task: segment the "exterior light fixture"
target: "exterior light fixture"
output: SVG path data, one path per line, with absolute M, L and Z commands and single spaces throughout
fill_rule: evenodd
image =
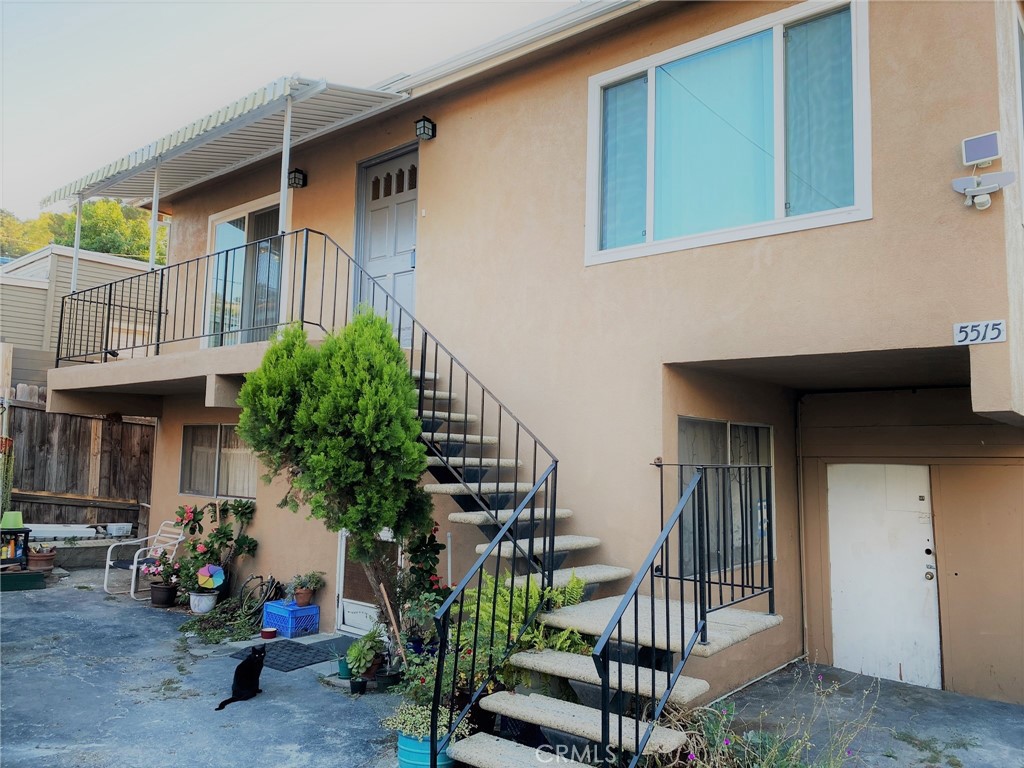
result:
M 288 174 L 288 187 L 294 189 L 299 188 L 303 188 L 307 186 L 307 174 L 302 170 L 294 167 Z
M 423 116 L 415 122 L 415 133 L 418 138 L 423 141 L 434 139 L 437 135 L 436 124 L 426 116 Z

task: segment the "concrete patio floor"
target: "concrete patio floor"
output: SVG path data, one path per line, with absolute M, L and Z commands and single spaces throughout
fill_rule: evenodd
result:
M 959 694 L 862 676 L 829 666 L 794 663 L 728 698 L 735 707 L 734 731 L 773 730 L 790 736 L 807 733 L 815 747 L 811 753 L 819 755 L 831 742 L 841 747 L 831 753 L 845 759 L 847 747 L 853 753 L 840 764 L 883 768 L 1024 768 L 1024 707 L 965 696 Z M 850 738 L 833 738 L 844 729 Z
M 379 720 L 392 711 L 399 698 L 389 695 L 350 696 L 346 689 L 324 685 L 319 678 L 337 670 L 333 661 L 285 673 L 265 667 L 261 679 L 262 695 L 215 712 L 218 703 L 229 696 L 236 660 L 228 657 L 240 644 L 211 646 L 181 642 L 177 628 L 188 616 L 102 592 L 103 570 L 83 569 L 44 590 L 1 593 L 0 607 L 0 765 L 81 768 L 88 766 L 265 766 L 305 768 L 396 765 L 392 733 L 379 727 Z
M 243 643 L 212 646 L 183 642 L 177 628 L 187 615 L 102 592 L 102 569 L 81 569 L 44 590 L 2 593 L 0 604 L 0 764 L 5 768 L 43 765 L 54 768 L 126 765 L 304 768 L 389 767 L 397 765 L 393 735 L 378 724 L 398 703 L 398 697 L 378 694 L 354 697 L 321 681 L 337 669 L 332 661 L 287 673 L 265 668 L 261 680 L 263 694 L 215 713 L 217 703 L 228 696 L 236 660 L 228 657 Z M 843 725 L 855 733 L 849 745 L 853 754 L 843 765 L 894 768 L 1024 768 L 1024 708 L 864 677 L 830 667 L 793 664 L 729 698 L 737 707 L 733 731 L 778 729 L 809 734 L 818 751 L 831 740 L 828 735 Z

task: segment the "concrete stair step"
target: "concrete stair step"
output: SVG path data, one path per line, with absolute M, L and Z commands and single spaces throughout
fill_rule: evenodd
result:
M 497 494 L 526 493 L 532 489 L 533 485 L 526 483 L 503 482 L 499 483 L 491 482 L 474 482 L 467 485 L 462 483 L 440 483 L 426 484 L 422 487 L 426 492 L 432 494 L 456 496 L 468 495 L 471 491 L 482 495 Z
M 550 751 L 524 746 L 498 737 L 483 733 L 477 733 L 453 743 L 447 749 L 447 753 L 454 761 L 479 768 L 535 768 L 552 765 L 567 768 L 589 768 L 586 764 L 573 761 L 557 755 Z
M 555 535 L 554 540 L 554 552 L 562 552 L 579 551 L 597 547 L 602 543 L 599 538 L 576 535 Z M 499 554 L 504 557 L 510 557 L 515 549 L 512 541 L 505 541 L 493 550 L 492 556 Z M 542 553 L 549 542 L 545 536 L 532 539 L 534 552 L 538 555 Z M 484 554 L 490 543 L 486 543 L 476 546 L 476 554 Z M 518 542 L 525 551 L 528 547 L 530 540 L 522 539 Z
M 432 410 L 426 410 L 421 414 L 417 414 L 423 422 L 436 421 L 454 423 L 474 423 L 478 421 L 478 417 L 472 414 L 442 410 L 438 411 Z
M 601 742 L 601 712 L 595 709 L 537 694 L 518 694 L 506 691 L 489 695 L 480 699 L 480 705 L 485 710 L 539 725 L 597 742 Z M 656 725 L 644 749 L 644 754 L 664 753 L 683 747 L 688 741 L 686 734 Z M 613 715 L 610 722 L 611 744 L 636 753 L 637 742 L 635 736 L 636 720 L 618 715 Z M 640 721 L 640 733 L 642 737 L 647 725 L 647 721 Z M 621 744 L 619 740 L 620 719 L 622 731 Z
M 432 407 L 434 403 L 451 403 L 459 399 L 460 395 L 443 390 L 439 390 L 423 389 L 423 401 L 425 407 Z
M 499 442 L 497 436 L 473 434 L 464 434 L 444 432 L 422 432 L 421 437 L 428 442 L 445 443 L 449 442 L 454 443 L 464 443 L 468 445 L 495 445 Z
M 437 381 L 438 377 L 435 373 L 430 371 L 424 372 L 418 369 L 414 369 L 411 371 L 412 377 L 415 381 Z
M 449 522 L 462 524 L 477 525 L 487 525 L 496 524 L 492 513 L 481 512 L 462 512 L 450 513 L 448 517 Z M 507 522 L 515 511 L 514 509 L 504 509 L 493 512 L 497 519 L 497 523 L 502 525 Z M 568 509 L 555 509 L 555 518 L 559 520 L 572 517 L 573 513 Z M 530 520 L 530 509 L 523 511 L 519 521 L 529 524 Z M 535 513 L 534 519 L 540 523 L 544 518 L 543 509 L 538 508 Z
M 597 685 L 601 685 L 600 675 L 591 657 L 546 649 L 542 651 L 525 651 L 514 654 L 510 659 L 511 664 L 522 669 Z M 638 693 L 644 696 L 662 696 L 666 688 L 666 672 L 655 672 L 652 687 L 652 672 L 650 668 L 612 662 L 611 669 L 611 689 L 625 691 L 632 694 Z M 681 705 L 685 705 L 707 692 L 711 688 L 705 680 L 682 676 L 676 682 L 668 701 Z
M 627 610 L 623 618 L 622 641 L 681 653 L 690 636 L 679 637 L 680 614 L 685 612 L 687 634 L 693 631 L 695 613 L 695 604 L 668 600 L 668 621 L 672 631 L 666 632 L 666 601 L 655 597 L 653 615 L 657 620 L 653 624 L 649 598 L 641 596 L 642 602 L 638 620 L 635 625 L 632 609 Z M 702 657 L 709 657 L 752 636 L 782 623 L 783 617 L 735 608 L 725 608 L 708 614 L 708 645 L 694 644 L 692 655 Z M 575 628 L 584 634 L 601 636 L 621 601 L 622 596 L 613 596 L 563 608 L 541 615 L 541 620 L 555 628 Z
M 587 584 L 596 584 L 614 582 L 631 576 L 633 572 L 626 568 L 601 564 L 592 564 L 576 567 L 556 570 L 553 574 L 554 587 L 565 587 L 574 575 L 582 580 Z
M 484 457 L 449 457 L 446 462 L 437 456 L 427 456 L 428 467 L 439 467 L 448 465 L 455 468 L 486 469 L 499 467 L 506 468 L 516 468 L 521 467 L 523 463 L 514 459 L 503 459 Z

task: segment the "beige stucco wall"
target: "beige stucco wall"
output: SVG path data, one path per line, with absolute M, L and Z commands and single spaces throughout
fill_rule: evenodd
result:
M 236 574 L 242 580 L 251 573 L 274 576 L 285 583 L 297 574 L 320 569 L 326 573 L 327 585 L 313 598 L 320 607 L 320 631 L 333 631 L 336 612 L 334 596 L 337 590 L 338 535 L 328 531 L 321 522 L 276 506 L 284 494 L 283 486 L 276 482 L 270 485 L 260 482 L 257 488 L 256 503 L 257 509 L 252 526 L 246 531 L 260 542 L 255 558 L 242 558 L 237 561 Z M 164 520 L 172 519 L 178 506 L 184 504 L 206 504 L 210 499 L 179 494 L 182 429 L 184 425 L 201 424 L 236 424 L 238 419 L 238 409 L 205 408 L 201 398 L 167 397 L 158 423 L 155 447 L 150 528 L 154 529 Z
M 1000 126 L 999 88 L 978 88 L 978 82 L 998 82 L 994 4 L 879 2 L 869 4 L 873 220 L 655 256 L 584 268 L 587 77 L 782 7 L 767 3 L 707 3 L 670 6 L 655 19 L 562 51 L 524 68 L 513 68 L 396 111 L 345 134 L 295 149 L 293 164 L 309 172 L 309 187 L 293 192 L 292 226 L 319 228 L 354 253 L 357 164 L 410 142 L 414 118 L 426 112 L 438 123 L 438 138 L 419 145 L 420 170 L 416 315 L 560 457 L 559 504 L 577 512 L 567 529 L 604 537 L 603 559 L 632 566 L 645 555 L 657 517 L 657 482 L 648 463 L 657 455 L 672 455 L 674 420 L 679 414 L 764 421 L 776 427 L 777 497 L 782 628 L 772 631 L 764 657 L 746 660 L 740 648 L 712 663 L 723 686 L 800 653 L 794 435 L 791 398 L 785 391 L 748 383 L 696 381 L 664 366 L 692 361 L 948 346 L 954 321 L 1007 318 L 1013 342 L 972 349 L 972 397 L 978 410 L 1005 415 L 1023 411 L 1014 377 L 1021 354 L 1008 271 L 1006 207 L 1013 198 L 996 196 L 988 212 L 964 208 L 949 183 L 965 172 L 959 161 L 960 139 Z M 167 201 L 174 214 L 171 252 L 182 259 L 206 252 L 209 215 L 276 191 L 278 167 L 271 163 Z M 177 482 L 177 445 L 173 407 L 160 427 L 168 464 L 159 461 L 154 483 Z M 318 557 L 334 558 L 333 550 L 296 522 L 295 532 Z M 301 568 L 290 546 L 269 565 L 282 575 Z

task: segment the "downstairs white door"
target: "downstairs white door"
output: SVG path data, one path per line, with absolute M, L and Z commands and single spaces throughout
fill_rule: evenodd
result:
M 928 466 L 852 464 L 833 464 L 828 466 L 828 519 L 831 568 L 831 605 L 834 665 L 849 671 L 939 689 L 942 685 L 936 563 Z

